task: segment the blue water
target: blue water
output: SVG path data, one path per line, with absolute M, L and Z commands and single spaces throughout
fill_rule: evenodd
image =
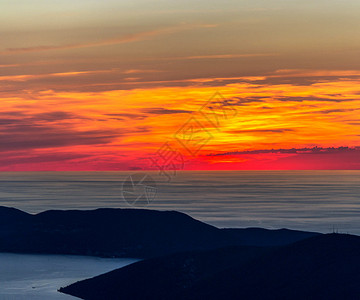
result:
M 46 255 L 18 254 L 0 253 L 0 300 L 75 300 L 80 298 L 74 297 L 57 292 L 58 289 L 80 280 L 95 276 L 127 265 L 136 261 L 135 259 L 105 258 L 63 255 Z
M 360 171 L 210 171 L 183 171 L 171 175 L 171 182 L 166 182 L 166 178 L 155 172 L 148 172 L 156 182 L 156 196 L 146 208 L 153 209 L 182 211 L 196 218 L 219 227 L 245 227 L 286 228 L 324 232 L 331 232 L 334 228 L 340 232 L 360 234 Z M 0 173 L 0 205 L 15 207 L 31 213 L 39 212 L 50 209 L 91 209 L 101 207 L 132 208 L 123 198 L 123 182 L 132 172 L 51 172 L 15 173 Z

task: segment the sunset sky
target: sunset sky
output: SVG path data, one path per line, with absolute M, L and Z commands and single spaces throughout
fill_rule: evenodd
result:
M 134 170 L 162 168 L 171 168 L 174 158 L 183 158 L 185 170 L 268 169 L 360 169 L 360 108 L 360 1 L 254 0 L 211 1 L 80 0 L 74 1 L 22 0 L 0 1 L 0 91 L 1 95 L 0 124 L 0 171 Z M 177 160 L 177 167 L 183 164 Z

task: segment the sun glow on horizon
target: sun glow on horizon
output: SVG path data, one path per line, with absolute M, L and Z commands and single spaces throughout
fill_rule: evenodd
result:
M 213 1 L 205 2 L 181 4 L 153 3 L 146 1 L 124 2 L 109 1 L 106 5 L 91 1 L 79 11 L 79 5 L 85 2 L 49 5 L 43 1 L 38 1 L 36 10 L 26 2 L 21 0 L 23 11 L 14 3 L 4 4 L 0 53 L 0 79 L 2 108 L 0 112 L 1 139 L 0 171 L 40 170 L 124 170 L 152 168 L 148 160 L 167 142 L 185 157 L 187 169 L 320 169 L 360 169 L 359 158 L 345 151 L 337 153 L 302 154 L 298 153 L 244 153 L 244 151 L 316 147 L 359 147 L 360 67 L 358 56 L 359 42 L 356 28 L 360 27 L 358 15 L 360 4 L 353 0 L 339 7 L 335 2 L 325 6 L 307 1 L 297 4 L 278 1 L 229 1 L 225 6 Z M 188 150 L 174 136 L 192 116 L 200 123 L 199 141 L 206 141 L 199 151 Z M 221 106 L 236 111 L 236 117 L 224 119 L 217 128 L 198 111 L 217 92 L 222 94 L 221 104 L 215 112 L 219 118 L 223 114 Z M 343 22 L 331 22 L 336 18 Z M 233 152 L 237 155 L 224 155 Z

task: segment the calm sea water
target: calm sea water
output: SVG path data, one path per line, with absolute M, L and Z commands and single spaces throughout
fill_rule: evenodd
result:
M 246 227 L 285 228 L 330 232 L 335 228 L 340 232 L 360 234 L 360 171 L 215 171 L 183 171 L 171 176 L 170 183 L 156 172 L 147 172 L 155 180 L 157 195 L 146 208 L 164 210 L 176 210 L 184 212 L 196 218 L 219 227 Z M 15 173 L 0 173 L 0 205 L 15 207 L 31 213 L 35 213 L 50 209 L 91 209 L 102 207 L 127 208 L 132 207 L 122 198 L 123 182 L 132 172 L 43 172 Z
M 133 259 L 110 259 L 80 256 L 52 255 L 36 255 L 16 254 L 0 253 L 0 300 L 76 300 L 77 298 L 57 292 L 60 287 L 66 286 L 77 281 L 98 275 L 129 264 L 137 261 Z

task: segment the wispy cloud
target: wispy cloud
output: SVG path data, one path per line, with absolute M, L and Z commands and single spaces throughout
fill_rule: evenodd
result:
M 256 129 L 240 130 L 236 130 L 226 131 L 229 133 L 234 134 L 238 134 L 255 133 L 281 133 L 294 131 L 294 129 L 286 128 L 275 128 L 273 129 Z
M 187 113 L 191 113 L 191 111 L 184 110 L 178 109 L 174 109 L 156 108 L 149 108 L 147 109 L 143 109 L 142 111 L 146 113 L 153 114 L 161 115 L 168 114 L 176 114 Z
M 60 45 L 42 45 L 38 46 L 30 47 L 9 48 L 4 51 L 0 52 L 0 54 L 5 55 L 21 53 L 46 51 L 53 50 L 62 50 L 93 47 L 105 46 L 129 43 L 140 41 L 152 38 L 157 36 L 164 35 L 172 34 L 178 32 L 198 28 L 206 28 L 217 27 L 213 24 L 181 24 L 181 25 L 147 31 L 132 34 L 128 34 L 123 36 L 104 40 L 85 43 L 79 43 Z
M 18 75 L 0 76 L 0 81 L 25 81 L 29 80 L 36 79 L 51 77 L 66 77 L 75 76 L 86 75 L 102 73 L 107 73 L 115 71 L 113 70 L 97 70 L 93 71 L 81 71 L 67 72 L 57 73 L 37 74 L 32 74 Z
M 4 64 L 6 65 L 2 64 L 4 65 L 0 65 L 0 68 L 6 68 L 19 67 L 23 65 L 19 64 Z
M 328 154 L 348 152 L 355 152 L 360 153 L 360 147 L 352 147 L 342 146 L 340 147 L 329 147 L 325 148 L 321 147 L 308 147 L 302 148 L 280 149 L 265 149 L 249 150 L 229 152 L 212 154 L 208 154 L 207 156 L 228 156 L 237 155 L 260 154 L 265 154 L 269 153 L 278 154 Z
M 150 73 L 159 73 L 163 72 L 162 70 L 150 69 L 130 69 L 125 71 L 122 73 L 127 74 L 133 74 Z
M 186 56 L 180 57 L 176 57 L 162 58 L 162 60 L 191 60 L 210 59 L 224 59 L 241 58 L 262 57 L 272 56 L 276 56 L 278 54 L 272 53 L 248 53 L 246 54 L 222 54 L 204 55 Z
M 360 71 L 358 70 L 316 70 L 296 69 L 281 69 L 276 71 L 268 77 L 349 77 L 356 76 L 356 77 L 360 76 Z

